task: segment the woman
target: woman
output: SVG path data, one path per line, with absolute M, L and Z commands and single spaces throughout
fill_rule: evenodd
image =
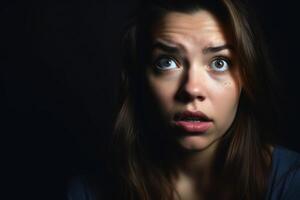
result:
M 298 188 L 300 188 L 300 155 L 276 145 L 272 137 L 276 131 L 275 104 L 276 94 L 273 94 L 274 71 L 269 62 L 259 34 L 250 18 L 247 7 L 241 1 L 233 0 L 174 0 L 146 2 L 140 10 L 136 21 L 130 26 L 124 40 L 124 63 L 122 96 L 113 136 L 109 174 L 98 189 L 100 199 L 180 199 L 184 200 L 203 199 L 300 199 Z M 91 195 L 92 191 L 84 189 L 81 182 L 73 185 L 70 195 L 75 199 L 84 193 Z M 74 195 L 74 191 L 80 194 Z

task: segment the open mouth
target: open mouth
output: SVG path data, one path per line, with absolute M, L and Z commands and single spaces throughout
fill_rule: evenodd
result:
M 202 133 L 207 131 L 212 125 L 212 120 L 203 113 L 201 112 L 194 112 L 186 111 L 184 112 L 175 114 L 174 118 L 175 124 L 178 127 L 188 132 L 197 132 Z
M 181 117 L 179 118 L 175 118 L 175 121 L 188 121 L 193 122 L 206 121 L 210 121 L 208 119 L 197 117 Z
M 190 122 L 196 121 L 194 122 L 201 121 L 213 121 L 203 113 L 199 111 L 198 112 L 194 112 L 186 111 L 181 113 L 176 113 L 174 117 L 174 120 L 177 121 L 192 121 Z

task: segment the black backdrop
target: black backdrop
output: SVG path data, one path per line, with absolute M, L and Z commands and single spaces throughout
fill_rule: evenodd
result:
M 105 141 L 107 134 L 111 131 L 112 117 L 116 102 L 120 59 L 118 44 L 123 23 L 135 5 L 133 1 L 108 1 L 101 0 L 77 1 L 12 1 L 8 3 L 1 3 L 1 64 L 0 71 L 1 83 L 0 88 L 1 98 L 1 140 L 3 175 L 6 186 L 13 186 L 6 190 L 12 196 L 19 196 L 30 195 L 31 199 L 35 197 L 39 199 L 60 199 L 64 197 L 65 186 L 70 177 L 81 172 L 94 170 L 101 162 L 99 158 L 103 149 L 98 141 Z M 284 4 L 277 1 L 253 1 L 257 17 L 261 23 L 269 46 L 273 63 L 278 70 L 283 81 L 285 90 L 282 116 L 282 144 L 290 148 L 300 152 L 298 125 L 298 114 L 300 110 L 299 67 L 299 58 L 300 34 L 296 1 L 287 0 Z

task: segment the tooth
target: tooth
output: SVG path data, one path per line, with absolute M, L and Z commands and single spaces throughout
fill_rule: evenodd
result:
M 202 121 L 198 118 L 194 118 L 190 117 L 185 119 L 187 121 Z

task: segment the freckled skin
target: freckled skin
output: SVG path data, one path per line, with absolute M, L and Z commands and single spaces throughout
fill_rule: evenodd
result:
M 231 43 L 231 40 L 227 38 L 224 30 L 212 13 L 205 10 L 200 10 L 192 14 L 187 14 L 175 12 L 170 12 L 155 25 L 152 34 L 153 41 L 158 40 L 164 41 L 171 45 L 179 45 L 183 55 L 184 62 L 178 62 L 178 68 L 155 73 L 155 66 L 148 66 L 146 72 L 147 81 L 163 117 L 171 130 L 175 127 L 173 119 L 175 113 L 185 111 L 200 111 L 204 113 L 209 117 L 213 119 L 212 125 L 207 132 L 197 135 L 182 134 L 180 137 L 174 135 L 180 146 L 187 150 L 200 151 L 214 145 L 226 132 L 232 123 L 235 117 L 239 100 L 241 88 L 241 84 L 239 84 L 238 77 L 232 66 L 227 70 L 223 72 L 217 72 L 210 68 L 211 61 L 214 57 L 220 55 L 228 57 L 232 60 L 235 69 L 239 67 L 234 54 L 231 50 L 225 49 L 217 53 L 209 54 L 204 54 L 203 49 L 207 47 L 221 45 Z M 176 97 L 184 93 L 189 95 L 189 101 L 181 101 Z M 155 50 L 154 55 L 159 54 L 159 50 Z

